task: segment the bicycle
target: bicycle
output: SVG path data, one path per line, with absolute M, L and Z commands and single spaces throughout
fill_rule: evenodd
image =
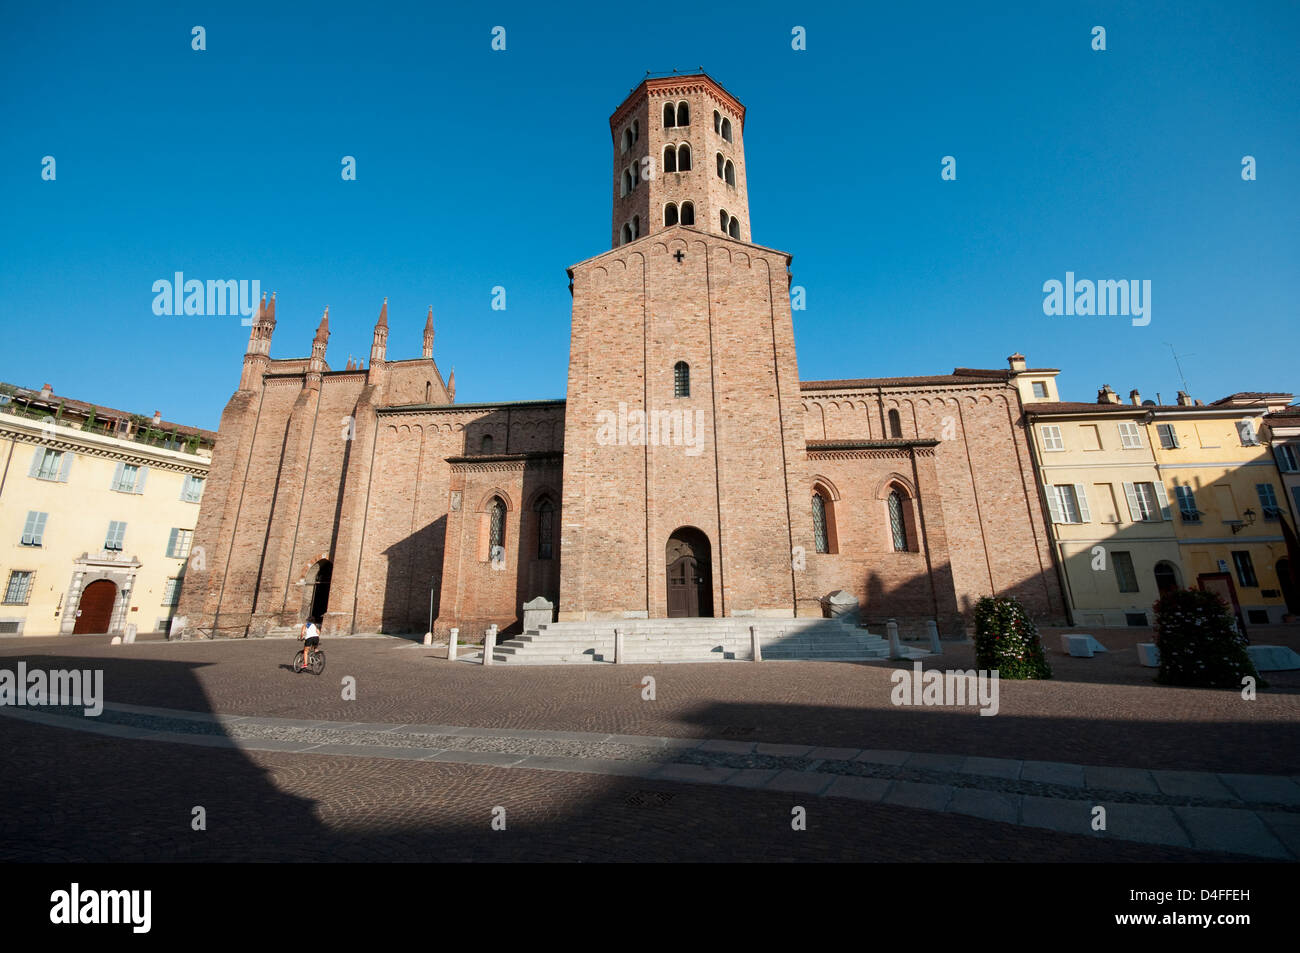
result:
M 307 667 L 313 674 L 320 675 L 324 669 L 326 661 L 324 650 L 317 646 L 308 649 L 308 662 Z M 297 650 L 294 655 L 292 666 L 294 673 L 297 674 L 304 670 L 302 650 Z

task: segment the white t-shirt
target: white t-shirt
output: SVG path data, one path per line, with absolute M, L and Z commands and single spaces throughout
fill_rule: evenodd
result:
M 308 623 L 307 627 L 304 634 L 304 639 L 308 639 L 316 637 L 319 638 L 319 632 L 314 623 Z

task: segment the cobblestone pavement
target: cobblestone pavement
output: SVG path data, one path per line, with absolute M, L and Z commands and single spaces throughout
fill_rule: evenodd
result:
M 793 663 L 487 668 L 443 661 L 444 650 L 384 638 L 327 640 L 329 663 L 321 678 L 287 670 L 294 643 L 270 640 L 109 646 L 103 638 L 0 640 L 0 668 L 102 668 L 109 701 L 129 705 L 336 723 L 332 725 L 221 723 L 220 748 L 103 736 L 0 717 L 0 747 L 10 768 L 0 802 L 0 857 L 8 859 L 526 859 L 1213 860 L 1241 851 L 1280 858 L 1296 852 L 1296 809 L 1286 798 L 1156 771 L 1270 775 L 1280 784 L 1299 771 L 1300 672 L 1265 673 L 1271 686 L 1249 703 L 1237 693 L 1165 688 L 1137 664 L 1132 645 L 1149 632 L 1096 632 L 1112 653 L 1085 661 L 1049 651 L 1057 678 L 1047 683 L 1001 683 L 1000 714 L 989 719 L 968 708 L 894 707 L 889 699 L 895 664 Z M 431 733 L 399 729 L 409 725 L 515 729 L 524 739 Z M 612 735 L 654 736 L 668 745 L 715 739 L 711 746 L 676 747 L 671 761 Z M 945 643 L 945 655 L 926 660 L 926 668 L 973 668 L 970 645 Z M 1090 833 L 1078 819 L 1098 802 L 1108 807 L 1111 835 Z M 789 812 L 796 803 L 808 809 L 808 831 L 792 832 Z M 189 830 L 192 806 L 208 808 L 208 831 Z M 487 826 L 497 804 L 508 809 L 508 834 Z M 118 709 L 101 716 L 106 727 L 143 716 Z M 131 731 L 176 730 L 177 722 L 137 722 Z M 592 733 L 598 737 L 542 738 L 537 731 Z M 355 679 L 356 700 L 343 700 L 344 676 Z M 1082 765 L 1092 773 L 1080 781 L 1059 770 Z M 643 700 L 645 675 L 655 677 L 655 700 Z M 856 749 L 853 759 L 832 751 L 808 752 L 808 747 Z M 1297 646 L 1293 633 L 1258 640 Z M 1152 843 L 1126 842 L 1135 824 Z M 623 774 L 590 773 L 614 762 Z M 251 744 L 317 752 L 253 750 Z M 489 762 L 513 753 L 515 768 Z M 386 740 L 385 758 L 366 747 Z

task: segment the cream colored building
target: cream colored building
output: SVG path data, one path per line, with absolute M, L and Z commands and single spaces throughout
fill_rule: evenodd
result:
M 166 631 L 175 612 L 215 437 L 213 433 L 163 422 L 157 413 L 150 419 L 55 396 L 48 386 L 37 392 L 6 385 L 0 388 L 0 635 L 34 636 L 98 632 L 121 633 L 132 623 L 140 633 Z
M 1147 429 L 1159 472 L 1172 497 L 1178 517 L 1175 526 L 1189 585 L 1196 585 L 1201 576 L 1220 576 L 1219 584 L 1236 596 L 1246 627 L 1280 622 L 1287 609 L 1279 568 L 1285 573 L 1287 552 L 1281 521 L 1288 511 L 1287 497 L 1272 449 L 1266 444 L 1263 429 L 1265 414 L 1284 411 L 1292 398 L 1291 394 L 1254 392 L 1233 394 L 1207 405 L 1196 403 L 1181 391 L 1176 405 L 1153 407 Z
M 1147 626 L 1154 619 L 1150 609 L 1165 588 L 1190 585 L 1180 562 L 1173 513 L 1144 424 L 1151 411 L 1134 391 L 1126 405 L 1106 386 L 1095 403 L 1058 401 L 1052 386 L 1052 400 L 1026 401 L 1036 473 L 1049 513 L 1054 554 L 1075 626 Z

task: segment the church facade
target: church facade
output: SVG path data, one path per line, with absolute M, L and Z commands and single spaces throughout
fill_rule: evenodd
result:
M 613 149 L 611 250 L 569 268 L 573 321 L 567 393 L 563 400 L 457 404 L 434 359 L 431 312 L 421 359 L 388 360 L 387 302 L 379 314 L 368 365 L 331 370 L 325 361 L 328 313 L 306 359 L 271 359 L 276 299 L 263 303 L 253 324 L 239 387 L 225 408 L 173 634 L 255 635 L 321 616 L 325 633 L 460 631 L 474 638 L 489 625 L 518 632 L 524 603 L 541 595 L 554 604 L 559 621 L 694 616 L 821 616 L 827 595 L 841 589 L 858 596 L 864 621 L 898 620 L 906 632 L 935 618 L 944 634 L 960 634 L 975 600 L 985 594 L 1014 594 L 1042 622 L 1063 623 L 1065 611 L 1028 443 L 1024 407 L 1036 400 L 1056 400 L 1054 369 L 1032 370 L 1017 353 L 1003 369 L 963 369 L 928 377 L 802 381 L 795 356 L 789 254 L 751 242 L 744 144 L 745 106 L 703 73 L 644 80 L 609 119 Z

